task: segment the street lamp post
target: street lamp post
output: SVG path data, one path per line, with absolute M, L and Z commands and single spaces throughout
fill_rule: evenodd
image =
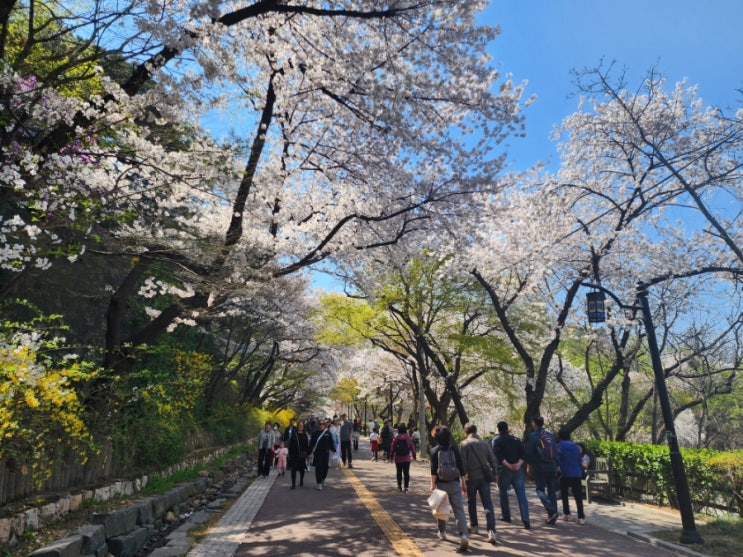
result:
M 666 430 L 666 436 L 669 447 L 670 459 L 682 522 L 681 542 L 687 544 L 704 543 L 696 529 L 689 488 L 682 457 L 680 453 L 673 416 L 654 326 L 651 315 L 648 299 L 648 291 L 646 285 L 640 283 L 637 289 L 637 297 L 640 302 L 655 378 L 656 388 Z
M 682 457 L 680 453 L 666 382 L 648 299 L 647 285 L 639 283 L 636 292 L 637 299 L 640 304 L 639 308 L 635 306 L 626 306 L 610 291 L 604 287 L 591 284 L 584 284 L 592 289 L 597 289 L 613 298 L 622 309 L 640 310 L 642 314 L 647 337 L 655 381 L 656 391 L 661 407 L 665 427 L 671 465 L 682 523 L 681 543 L 688 544 L 702 544 L 703 540 L 696 529 L 687 477 L 685 471 Z M 589 320 L 593 323 L 605 321 L 605 314 L 602 300 L 592 292 L 588 298 Z

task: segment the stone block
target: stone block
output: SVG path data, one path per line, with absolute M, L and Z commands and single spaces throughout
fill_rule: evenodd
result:
M 70 501 L 71 497 L 68 495 L 64 495 L 66 496 L 61 497 L 57 503 L 57 512 L 58 516 L 62 516 L 68 514 L 70 511 Z
M 84 554 L 96 554 L 101 547 L 106 546 L 105 531 L 105 526 L 98 524 L 85 524 L 78 529 L 78 533 L 82 536 L 83 541 L 82 550 Z
M 134 557 L 139 550 L 147 543 L 149 530 L 146 528 L 139 528 L 128 534 L 108 539 L 109 552 L 115 557 Z
M 79 494 L 74 494 L 70 496 L 70 511 L 73 512 L 79 510 L 82 504 L 84 498 L 82 493 L 77 493 Z
M 149 524 L 153 524 L 154 520 L 153 502 L 152 499 L 142 499 L 144 500 L 137 501 L 131 506 L 137 510 L 137 524 L 141 526 Z
M 10 539 L 12 531 L 12 523 L 10 519 L 6 518 L 2 518 L 0 521 L 0 544 L 7 544 Z
M 161 520 L 165 513 L 167 509 L 167 497 L 164 495 L 159 495 L 152 499 L 153 510 L 154 516 L 156 520 Z
M 38 530 L 40 527 L 40 516 L 38 507 L 32 507 L 34 508 L 27 509 L 24 513 L 26 517 L 25 524 L 26 522 L 26 529 L 31 530 Z
M 37 550 L 31 553 L 28 557 L 80 557 L 83 543 L 82 536 L 76 535 L 61 539 Z
M 58 516 L 58 507 L 57 503 L 52 502 L 44 505 L 40 507 L 39 511 L 41 520 L 46 524 L 54 518 Z
M 134 529 L 137 524 L 137 510 L 131 507 L 109 513 L 96 513 L 91 516 L 91 522 L 95 524 L 100 524 L 104 526 L 106 539 L 109 539 L 126 534 Z

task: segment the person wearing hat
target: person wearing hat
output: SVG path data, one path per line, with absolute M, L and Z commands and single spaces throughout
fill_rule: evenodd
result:
M 519 506 L 521 519 L 525 528 L 530 529 L 529 510 L 525 487 L 525 473 L 524 469 L 525 459 L 525 450 L 521 440 L 509 433 L 507 422 L 502 421 L 497 424 L 499 434 L 493 441 L 493 451 L 500 466 L 498 478 L 501 512 L 501 520 L 511 523 L 511 516 L 508 491 L 512 485 L 516 495 Z

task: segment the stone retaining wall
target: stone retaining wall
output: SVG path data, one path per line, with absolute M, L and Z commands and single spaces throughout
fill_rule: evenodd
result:
M 187 507 L 190 501 L 202 497 L 209 488 L 222 482 L 229 475 L 248 464 L 248 457 L 244 454 L 225 463 L 220 469 L 211 471 L 193 481 L 177 485 L 164 494 L 148 497 L 134 502 L 126 508 L 108 513 L 96 513 L 91 515 L 88 523 L 79 527 L 77 533 L 36 550 L 28 557 L 105 557 L 110 554 L 116 557 L 133 557 L 152 537 L 157 526 L 163 522 L 169 515 L 176 514 Z
M 27 508 L 8 517 L 0 518 L 0 549 L 15 546 L 26 531 L 33 531 L 41 529 L 56 519 L 63 518 L 66 514 L 79 510 L 85 502 L 104 502 L 118 496 L 132 496 L 146 487 L 149 478 L 146 474 L 135 479 L 116 481 L 106 486 L 82 490 L 77 493 L 66 494 L 53 501 L 37 506 Z M 174 488 L 162 496 L 141 501 L 137 504 L 142 510 L 134 521 L 135 525 L 139 520 L 144 524 L 150 524 L 162 518 L 165 513 L 181 503 L 197 490 L 204 490 L 208 479 L 200 478 L 194 483 Z M 225 454 L 228 448 L 221 448 L 206 456 L 187 460 L 169 467 L 161 472 L 165 478 L 179 471 L 203 465 Z M 233 468 L 246 457 L 242 456 L 210 474 L 209 482 L 222 481 L 225 470 Z M 95 535 L 89 540 L 81 544 L 82 551 L 97 539 Z M 68 552 L 41 553 L 38 555 L 72 555 Z M 96 555 L 95 551 L 87 553 L 76 553 L 75 555 Z M 75 540 L 88 538 L 80 534 Z M 132 520 L 131 515 L 126 525 L 131 526 Z M 125 511 L 124 515 L 129 516 L 131 511 Z M 124 520 L 121 516 L 115 520 Z M 150 511 L 152 515 L 148 521 Z

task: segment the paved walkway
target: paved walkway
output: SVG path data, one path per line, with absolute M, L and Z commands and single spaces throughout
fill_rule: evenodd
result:
M 197 547 L 188 552 L 188 557 L 248 557 L 274 554 L 284 556 L 382 557 L 396 554 L 405 557 L 452 555 L 457 553 L 458 544 L 453 517 L 448 521 L 449 541 L 439 541 L 436 537 L 435 521 L 426 502 L 428 496 L 429 472 L 427 463 L 415 462 L 411 467 L 411 489 L 409 494 L 400 493 L 396 488 L 394 464 L 369 461 L 368 442 L 362 439 L 360 451 L 356 452 L 352 469 L 331 469 L 323 491 L 315 490 L 314 470 L 305 474 L 305 486 L 291 491 L 289 475 L 278 477 L 274 471 L 268 479 L 256 479 Z M 527 486 L 532 524 L 532 530 L 525 530 L 517 519 L 511 524 L 497 522 L 498 545 L 490 545 L 484 534 L 470 536 L 470 555 L 548 556 L 555 555 L 577 557 L 612 555 L 647 557 L 667 557 L 673 555 L 700 556 L 688 547 L 653 540 L 647 533 L 653 530 L 682 527 L 679 513 L 632 503 L 622 505 L 596 502 L 586 506 L 587 525 L 560 521 L 554 527 L 544 524 L 544 512 L 531 486 Z M 513 495 L 510 499 L 514 518 L 518 517 L 518 505 Z M 497 492 L 493 487 L 496 516 L 500 514 Z M 480 508 L 479 524 L 486 524 Z

